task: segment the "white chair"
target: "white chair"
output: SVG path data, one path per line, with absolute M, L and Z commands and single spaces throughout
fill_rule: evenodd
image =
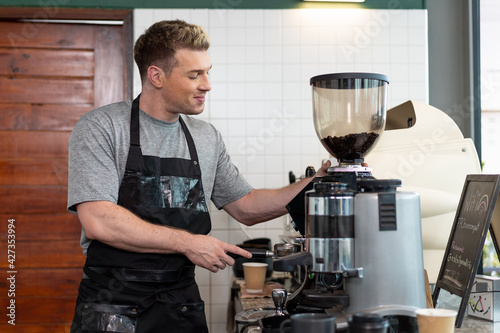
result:
M 420 193 L 424 267 L 427 271 L 430 283 L 434 285 L 438 276 L 465 180 L 467 174 L 477 174 L 481 172 L 480 162 L 472 140 L 464 137 L 456 124 L 448 115 L 434 107 L 414 101 L 408 101 L 387 111 L 387 121 L 385 130 L 373 150 L 364 159 L 372 169 L 372 175 L 378 179 L 402 179 L 402 187 L 398 190 L 416 192 Z

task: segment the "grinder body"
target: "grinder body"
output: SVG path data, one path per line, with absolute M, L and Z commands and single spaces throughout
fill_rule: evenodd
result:
M 416 192 L 396 192 L 396 187 L 402 183 L 398 180 L 385 180 L 367 179 L 358 181 L 358 190 L 354 191 L 341 183 L 320 182 L 313 185 L 313 190 L 306 192 L 306 228 L 307 250 L 311 257 L 308 270 L 318 275 L 338 274 L 343 277 L 343 291 L 350 297 L 343 310 L 347 313 L 366 312 L 373 312 L 385 315 L 405 315 L 412 316 L 414 309 L 426 307 L 420 215 L 420 198 Z M 329 297 L 326 292 L 322 297 Z
M 378 192 L 358 193 L 355 198 L 355 244 L 356 264 L 363 267 L 364 279 L 346 279 L 345 284 L 345 292 L 350 295 L 350 306 L 345 310 L 351 314 L 362 311 L 375 312 L 385 314 L 413 316 L 415 308 L 426 308 L 425 287 L 425 278 L 424 274 L 419 195 L 414 192 L 395 192 Z M 394 196 L 393 204 L 389 196 Z

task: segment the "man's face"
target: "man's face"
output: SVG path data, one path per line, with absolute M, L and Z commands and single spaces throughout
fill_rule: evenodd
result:
M 165 110 L 170 113 L 177 114 L 188 114 L 192 115 L 199 114 L 203 111 L 207 92 L 211 90 L 211 86 L 208 73 L 212 65 L 207 50 L 203 51 L 186 49 L 181 49 L 176 52 L 177 65 L 173 69 L 170 75 L 166 76 L 162 94 L 165 105 Z

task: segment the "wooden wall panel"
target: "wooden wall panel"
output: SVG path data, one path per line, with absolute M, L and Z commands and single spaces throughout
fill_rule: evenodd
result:
M 42 81 L 37 78 L 30 78 L 19 76 L 0 77 L 0 101 L 7 103 L 12 103 L 29 101 L 35 104 L 92 104 L 94 99 L 93 92 L 93 80 L 82 78 L 60 79 L 46 79 Z
M 61 186 L 0 186 L 0 194 L 3 203 L 0 207 L 0 214 L 12 214 L 13 217 L 20 213 L 25 214 L 60 214 L 67 211 L 67 187 Z
M 16 298 L 16 323 L 38 324 L 42 323 L 65 322 L 71 322 L 74 313 L 76 297 L 61 297 L 33 298 Z M 0 307 L 5 310 L 8 305 L 9 299 L 3 296 L 0 300 Z M 2 318 L 2 324 L 6 321 Z M 17 333 L 22 331 L 17 330 Z M 46 333 L 50 333 L 47 330 Z M 1 330 L 2 333 L 5 331 Z
M 16 289 L 15 287 L 16 298 L 31 297 L 34 295 L 38 298 L 56 297 L 63 296 L 76 297 L 82 276 L 83 272 L 82 268 L 70 268 L 66 269 L 56 268 L 21 268 L 17 270 L 16 279 Z M 10 287 L 7 280 L 8 274 L 0 283 L 0 295 L 4 297 L 8 295 L 8 291 Z
M 52 158 L 50 159 L 39 159 L 35 160 L 17 159 L 6 159 L 0 160 L 0 185 L 67 185 L 68 181 L 68 162 L 67 158 Z M 38 175 L 35 177 L 32 175 Z
M 38 214 L 30 215 L 24 213 L 8 214 L 0 214 L 0 237 L 7 240 L 7 236 L 9 219 L 15 219 L 16 240 L 20 241 L 39 240 L 51 241 L 56 240 L 76 240 L 80 239 L 81 227 L 78 217 L 74 214 L 67 212 L 60 212 L 59 214 L 55 213 L 48 215 L 42 215 Z
M 51 24 L 43 22 L 24 22 L 19 24 L 0 24 L 0 46 L 14 48 L 24 47 L 29 48 L 38 47 L 36 48 L 76 49 L 95 49 L 95 27 L 91 25 L 65 24 Z
M 68 150 L 68 143 L 70 135 L 70 132 L 40 131 L 0 131 L 0 158 L 4 159 L 21 158 L 29 158 L 33 159 L 48 158 L 67 158 Z
M 0 130 L 39 130 L 62 131 L 71 131 L 78 120 L 81 116 L 93 108 L 93 104 L 66 105 L 62 104 L 31 104 L 25 103 L 21 104 L 17 103 L 0 103 Z
M 65 50 L 22 48 L 0 48 L 0 75 L 10 75 L 14 74 L 19 75 L 52 76 L 69 77 L 93 77 L 94 71 L 94 55 L 92 51 L 88 50 Z
M 120 53 L 122 52 L 123 44 L 123 40 L 115 38 L 117 29 L 117 27 L 109 26 L 104 29 L 100 29 L 96 35 L 96 42 L 103 45 L 106 45 L 107 47 L 96 48 L 95 57 L 95 72 L 102 74 L 95 77 L 94 85 L 95 84 L 94 96 L 96 100 L 108 102 L 106 104 L 120 99 L 120 97 L 126 94 L 125 86 L 118 80 L 115 78 L 121 76 L 123 77 L 126 66 L 124 62 L 118 63 L 114 66 L 110 67 L 107 59 L 120 59 Z
M 26 333 L 48 333 L 46 332 L 55 333 L 70 333 L 70 323 L 63 323 L 58 325 L 56 324 L 43 324 L 41 323 L 37 325 L 31 324 L 17 324 L 14 326 L 7 324 L 0 324 L 0 332 L 5 333 L 17 333 L 21 332 Z
M 84 262 L 84 258 L 80 244 L 79 238 L 70 240 L 58 240 L 48 241 L 44 240 L 36 241 L 16 241 L 15 254 L 15 266 L 16 270 L 20 271 L 24 268 L 28 267 L 32 268 L 41 267 L 45 268 L 49 267 L 52 268 L 65 267 L 78 268 L 83 266 Z M 0 267 L 6 270 L 9 266 L 7 251 L 0 251 Z M 2 249 L 7 249 L 7 243 L 1 240 Z
M 108 18 L 123 18 L 125 26 L 17 21 L 16 18 L 33 17 L 40 8 L 0 10 L 0 248 L 15 251 L 15 257 L 8 258 L 8 251 L 0 251 L 0 308 L 5 309 L 13 298 L 16 305 L 15 326 L 7 324 L 7 317 L 0 319 L 0 332 L 52 333 L 69 332 L 85 257 L 80 246 L 81 226 L 76 215 L 67 212 L 68 142 L 72 128 L 81 116 L 96 107 L 125 99 L 127 91 L 131 91 L 130 66 L 125 64 L 125 57 L 131 64 L 131 22 L 130 11 L 117 11 L 114 17 L 107 13 Z M 80 14 L 87 19 L 102 16 L 104 11 L 56 9 L 63 19 L 77 19 Z M 7 278 L 15 274 L 15 297 L 8 296 L 10 288 Z M 9 232 L 9 219 L 15 219 L 15 240 Z M 8 17 L 8 21 L 2 21 L 2 17 Z M 125 50 L 125 42 L 129 50 Z

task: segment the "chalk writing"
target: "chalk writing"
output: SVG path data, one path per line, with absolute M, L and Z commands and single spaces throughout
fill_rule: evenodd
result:
M 488 197 L 487 195 L 483 195 L 479 202 L 477 207 L 477 211 L 481 214 L 487 212 L 488 208 Z
M 462 246 L 458 246 L 454 243 L 456 242 L 454 240 L 452 243 L 452 249 L 453 249 L 462 253 L 464 252 L 464 247 Z
M 474 211 L 476 206 L 477 206 L 477 197 L 479 197 L 481 195 L 478 190 L 474 192 L 469 194 L 466 199 L 463 206 L 463 211 L 465 212 Z
M 472 231 L 472 233 L 479 230 L 480 226 L 480 222 L 478 220 L 476 225 L 468 223 L 467 223 L 465 218 L 463 217 L 459 217 L 458 222 L 458 227 L 461 229 L 467 229 Z
M 461 266 L 467 267 L 467 268 L 471 269 L 472 266 L 472 262 L 468 259 L 466 258 L 464 261 L 461 256 L 461 255 L 456 256 L 458 255 L 449 254 L 448 259 L 448 261 L 450 261 L 456 264 L 460 267 Z
M 480 214 L 486 212 L 488 206 L 489 198 L 487 194 L 480 194 L 482 193 L 478 190 L 468 195 L 467 199 L 464 204 L 463 211 L 466 212 L 479 212 Z

